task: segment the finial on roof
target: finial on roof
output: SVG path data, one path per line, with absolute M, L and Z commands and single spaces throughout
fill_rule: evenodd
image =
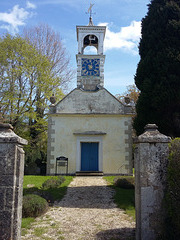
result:
M 50 98 L 50 100 L 51 104 L 55 104 L 56 100 L 55 95 L 54 97 L 54 92 Z
M 88 12 L 86 13 L 89 13 L 90 17 L 89 18 L 89 22 L 88 26 L 93 26 L 94 25 L 92 20 L 92 16 L 93 12 L 92 11 L 92 7 L 95 5 L 91 3 L 90 2 L 90 7 L 88 8 Z

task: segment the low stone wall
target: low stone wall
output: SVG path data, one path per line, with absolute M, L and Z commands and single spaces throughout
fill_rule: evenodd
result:
M 0 205 L 0 240 L 17 240 L 21 239 L 21 229 L 22 207 L 22 191 L 23 187 L 24 165 L 24 156 L 23 145 L 27 144 L 27 141 L 21 138 L 15 134 L 12 130 L 12 126 L 9 124 L 4 124 L 0 123 L 0 200 L 1 198 Z

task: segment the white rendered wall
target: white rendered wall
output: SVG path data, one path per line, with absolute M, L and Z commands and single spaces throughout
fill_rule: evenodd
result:
M 131 141 L 128 139 L 131 139 L 131 131 L 127 131 L 131 122 L 131 116 L 115 115 L 64 115 L 60 114 L 58 115 L 51 115 L 54 124 L 52 129 L 53 133 L 54 142 L 51 143 L 52 150 L 50 155 L 55 156 L 50 161 L 51 166 L 54 166 L 52 169 L 51 167 L 49 174 L 54 174 L 55 172 L 55 161 L 56 157 L 61 156 L 68 157 L 69 161 L 69 173 L 75 173 L 76 171 L 80 171 L 80 150 L 79 143 L 82 141 L 95 141 L 99 142 L 100 149 L 99 150 L 100 155 L 99 170 L 104 172 L 104 174 L 127 174 L 127 169 L 130 165 L 131 155 Z M 77 132 L 81 133 L 87 131 L 96 131 L 105 132 L 107 135 L 78 135 L 72 134 Z

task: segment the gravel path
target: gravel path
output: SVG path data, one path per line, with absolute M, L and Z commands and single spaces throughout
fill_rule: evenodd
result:
M 125 214 L 123 210 L 117 208 L 113 200 L 114 190 L 108 187 L 106 181 L 101 177 L 76 177 L 69 186 L 67 193 L 63 199 L 52 208 L 42 217 L 37 219 L 32 228 L 26 235 L 22 237 L 22 240 L 30 239 L 61 240 L 61 239 L 68 240 L 130 240 L 134 239 L 134 233 L 135 223 Z

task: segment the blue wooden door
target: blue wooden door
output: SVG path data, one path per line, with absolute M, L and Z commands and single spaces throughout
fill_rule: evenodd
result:
M 99 143 L 95 142 L 90 142 L 86 143 L 84 142 L 82 143 L 81 144 L 81 171 L 98 171 L 98 158 L 99 152 L 98 154 Z

